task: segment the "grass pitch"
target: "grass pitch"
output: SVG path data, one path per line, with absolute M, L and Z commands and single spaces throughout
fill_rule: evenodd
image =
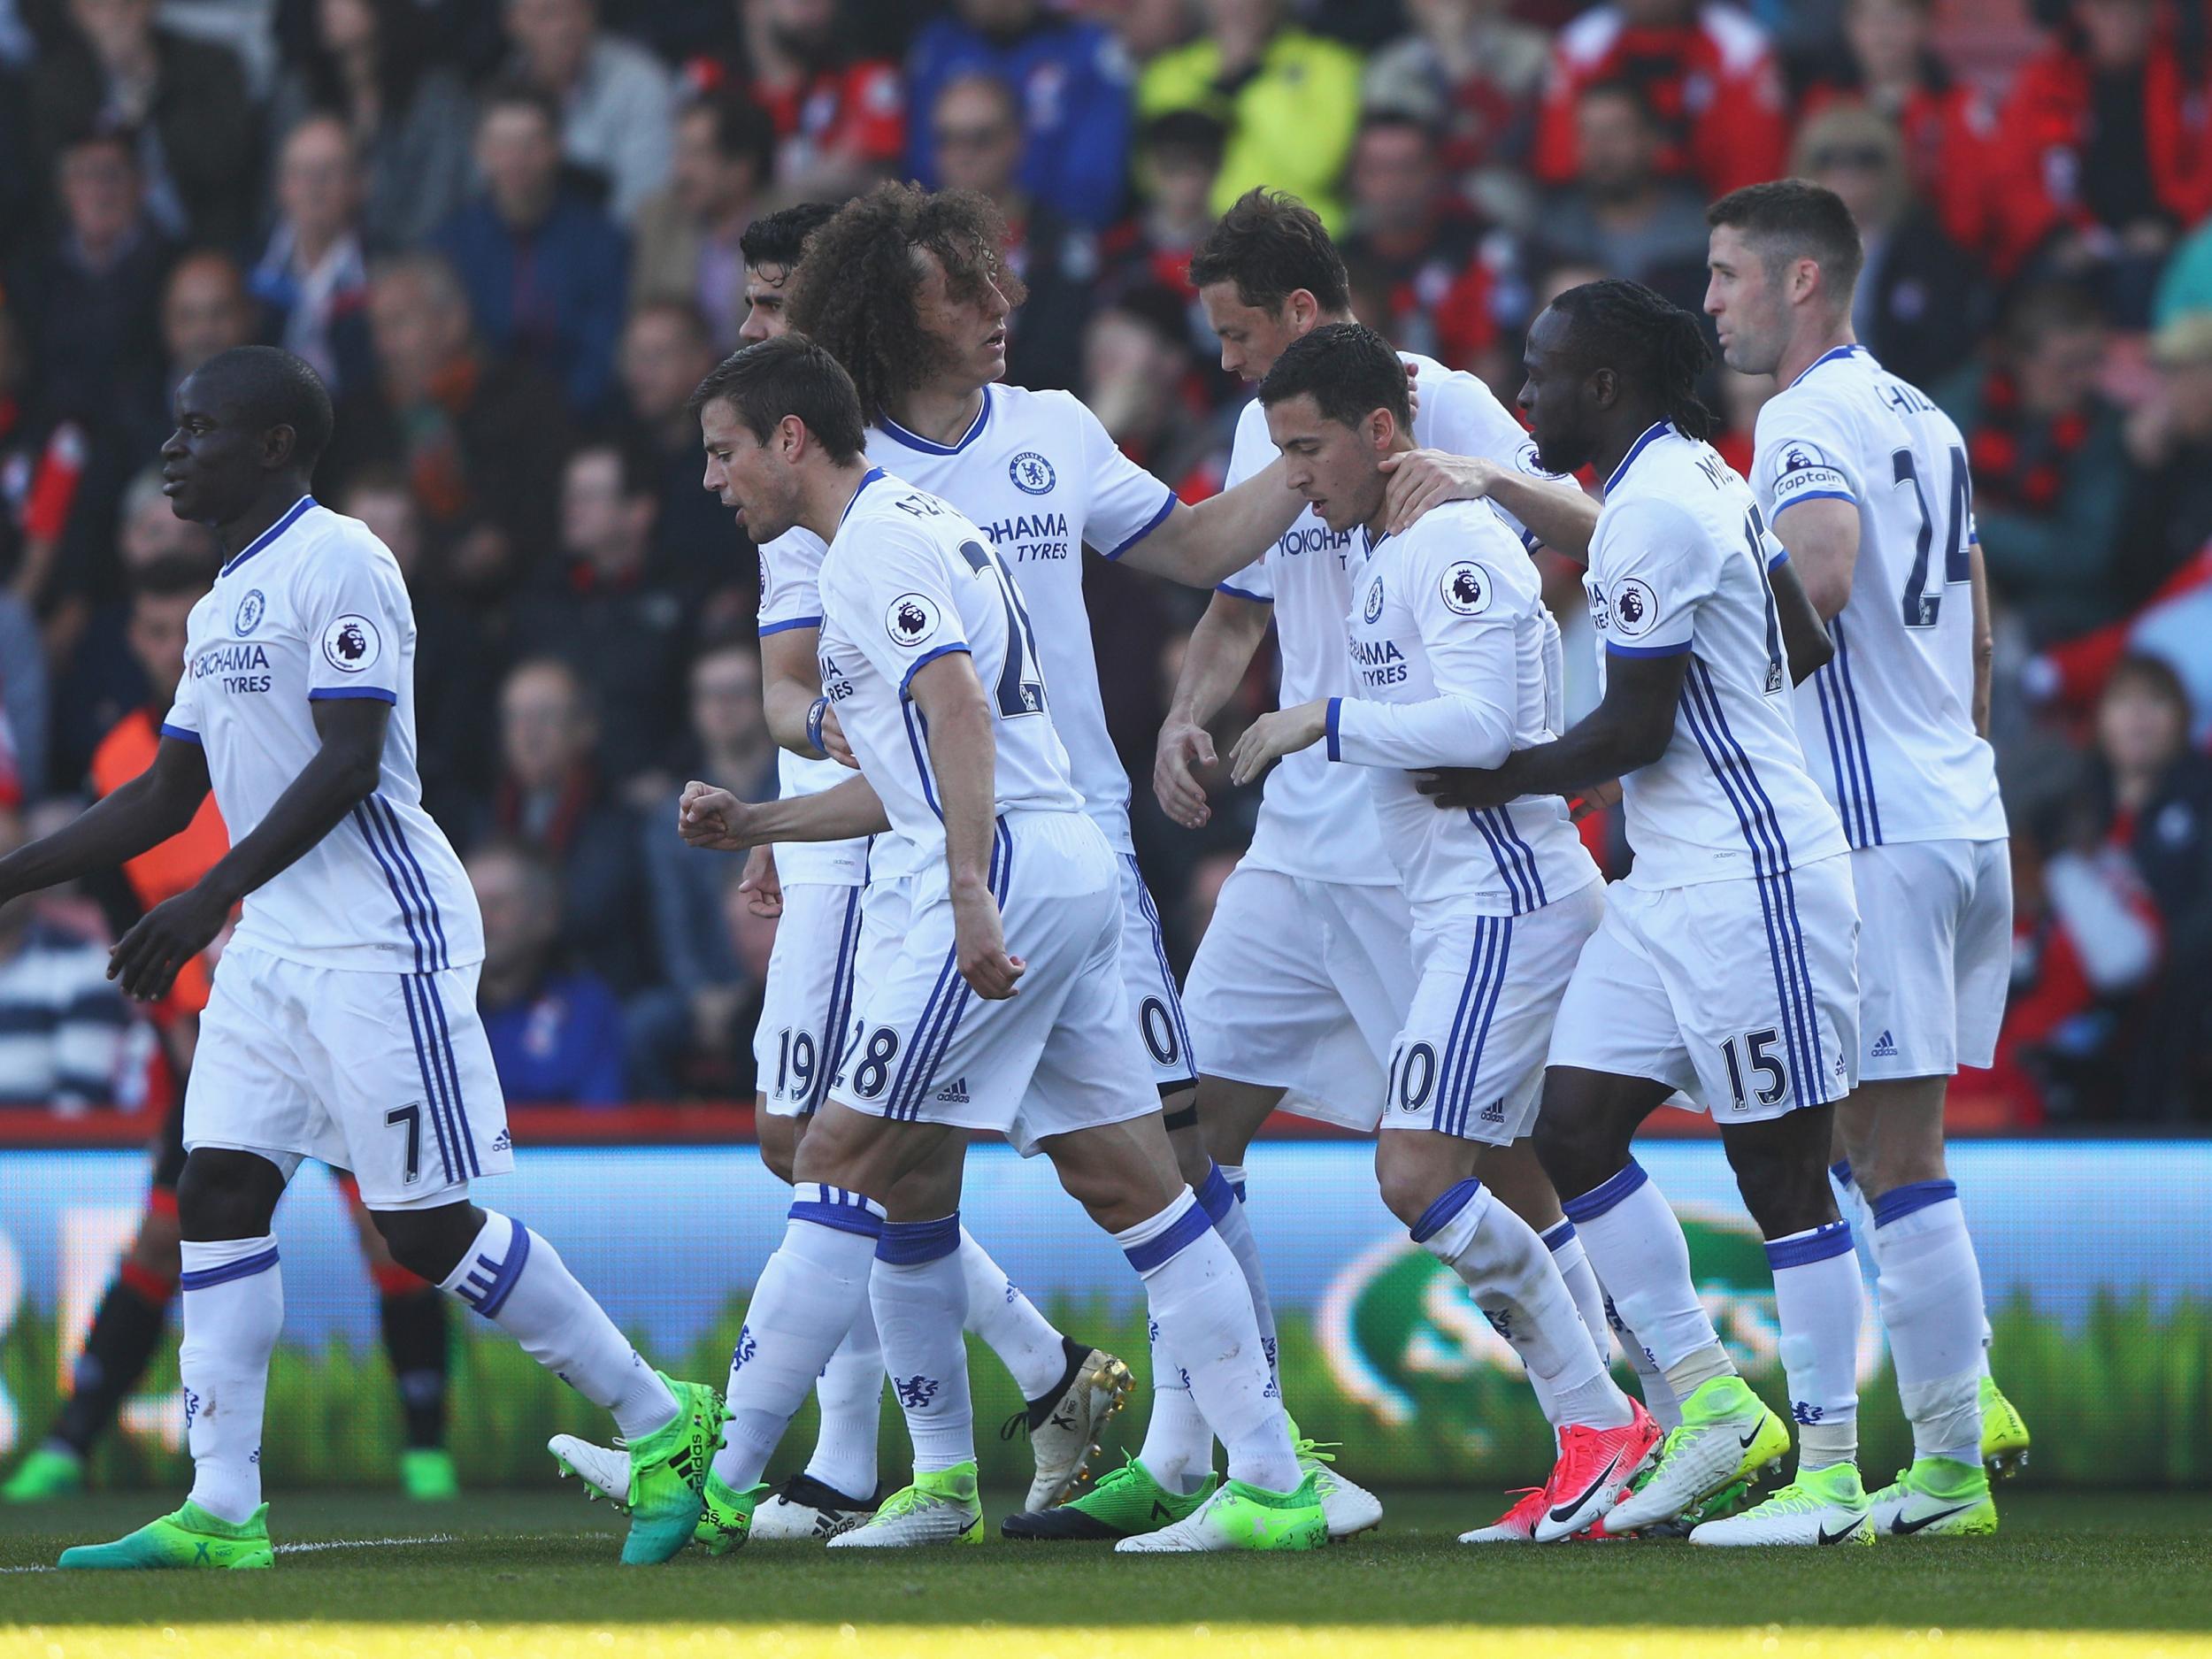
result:
M 267 1574 L 65 1575 L 42 1571 L 67 1544 L 119 1535 L 169 1502 L 138 1493 L 0 1517 L 0 1655 L 94 1659 L 109 1655 L 821 1655 L 846 1659 L 1091 1659 L 1249 1653 L 1274 1659 L 1430 1659 L 1673 1655 L 1973 1656 L 2212 1655 L 2212 1495 L 2001 1494 L 2005 1530 L 1999 1539 L 1824 1552 L 1723 1552 L 1662 1543 L 1470 1550 L 1455 1533 L 1489 1515 L 1486 1504 L 1432 1493 L 1395 1496 L 1383 1530 L 1315 1556 L 1120 1559 L 1103 1546 L 1013 1545 L 877 1556 L 763 1544 L 722 1562 L 687 1555 L 663 1570 L 624 1570 L 615 1561 L 619 1520 L 569 1489 L 471 1494 L 454 1506 L 423 1508 L 380 1493 L 280 1493 L 271 1514 L 280 1563 Z

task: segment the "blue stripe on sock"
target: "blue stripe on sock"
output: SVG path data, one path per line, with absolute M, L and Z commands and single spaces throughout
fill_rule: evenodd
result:
M 495 1263 L 481 1255 L 457 1294 L 487 1320 L 495 1318 L 521 1276 L 530 1254 L 530 1232 L 519 1223 L 511 1220 L 511 1243 L 504 1260 Z
M 1847 1188 L 1853 1185 L 1853 1175 L 1852 1167 L 1847 1158 L 1837 1161 L 1830 1165 L 1831 1175 L 1839 1185 Z
M 1850 1224 L 1840 1220 L 1824 1225 L 1805 1235 L 1767 1243 L 1765 1248 L 1771 1269 L 1778 1270 L 1806 1266 L 1850 1253 L 1853 1248 Z
M 956 1210 L 948 1217 L 920 1222 L 884 1224 L 875 1254 L 878 1260 L 891 1265 L 918 1265 L 956 1254 L 961 1247 L 961 1226 Z
M 1958 1196 L 1955 1179 L 1939 1179 L 1901 1186 L 1881 1194 L 1872 1204 L 1875 1224 L 1878 1228 L 1937 1204 L 1954 1200 Z
M 1142 1276 L 1164 1264 L 1213 1227 L 1213 1223 L 1202 1207 L 1194 1202 L 1161 1233 L 1141 1244 L 1126 1248 L 1125 1253 L 1133 1268 Z
M 838 1202 L 795 1200 L 787 1211 L 788 1219 L 807 1222 L 872 1239 L 880 1238 L 886 1225 L 880 1214 L 869 1207 L 856 1207 Z
M 1569 1219 L 1584 1225 L 1607 1213 L 1647 1182 L 1648 1175 L 1632 1159 L 1625 1167 L 1597 1187 L 1578 1196 L 1563 1199 L 1562 1207 Z
M 1200 1207 L 1213 1222 L 1217 1223 L 1229 1213 L 1238 1199 L 1217 1164 L 1210 1164 L 1209 1173 L 1196 1190 L 1196 1197 Z
M 1416 1243 L 1425 1243 L 1461 1212 L 1481 1190 L 1480 1182 L 1470 1178 L 1455 1185 L 1437 1198 L 1424 1212 L 1410 1229 L 1410 1236 Z
M 1539 1236 L 1550 1252 L 1555 1254 L 1578 1237 L 1572 1220 L 1563 1220 Z
M 211 1268 L 180 1273 L 178 1284 L 180 1291 L 202 1290 L 262 1273 L 276 1267 L 280 1259 L 278 1248 L 273 1246 L 265 1251 Z

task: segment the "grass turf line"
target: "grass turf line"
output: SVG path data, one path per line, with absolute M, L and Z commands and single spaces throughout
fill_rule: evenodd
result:
M 1725 1651 L 1763 1616 L 1800 1632 L 1857 1631 L 1851 1656 L 1899 1652 L 1903 1630 L 1944 1629 L 1947 1654 L 1963 1634 L 2043 1630 L 2092 1642 L 2111 1632 L 2158 1633 L 2163 1651 L 2212 1653 L 2212 1497 L 2006 1494 L 1999 1539 L 1823 1552 L 1709 1551 L 1668 1544 L 1469 1549 L 1454 1540 L 1487 1505 L 1433 1493 L 1392 1497 L 1385 1530 L 1315 1556 L 1116 1558 L 1102 1546 L 1018 1545 L 994 1538 L 985 1549 L 856 1556 L 806 1545 L 755 1546 L 724 1562 L 687 1555 L 661 1571 L 619 1568 L 607 1510 L 537 1494 L 474 1494 L 455 1506 L 414 1506 L 382 1494 L 279 1493 L 272 1512 L 280 1544 L 442 1536 L 433 1541 L 288 1552 L 270 1574 L 8 1574 L 0 1578 L 0 1652 L 35 1624 L 67 1655 L 116 1651 L 85 1646 L 101 1627 L 195 1628 L 238 1621 L 330 1621 L 369 1632 L 465 1624 L 614 1630 L 626 1651 L 635 1639 L 680 1645 L 690 1627 L 810 1627 L 818 1642 L 842 1626 L 1062 1627 L 1048 1643 L 1026 1636 L 1003 1651 L 1039 1659 L 1079 1632 L 1111 1627 L 1117 1653 L 1186 1639 L 1192 1621 L 1267 1628 L 1273 1654 L 1302 1627 L 1371 1626 L 1356 1649 L 1419 1654 L 1394 1632 L 1479 1625 L 1517 1643 L 1535 1629 L 1607 1626 L 1605 1641 L 1544 1647 L 1548 1659 L 1583 1652 L 1659 1656 L 1688 1650 L 1665 1631 L 1694 1632 L 1701 1655 Z M 157 1512 L 164 1501 L 131 1494 L 33 1511 L 0 1511 L 0 1567 L 44 1566 L 68 1543 L 114 1536 Z M 468 1643 L 478 1655 L 534 1650 L 525 1630 L 506 1647 Z M 2005 1634 L 2005 1659 L 2045 1651 Z

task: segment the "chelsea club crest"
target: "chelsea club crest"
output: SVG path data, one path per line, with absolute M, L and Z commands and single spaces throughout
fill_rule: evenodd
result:
M 1056 474 L 1050 462 L 1044 456 L 1033 451 L 1022 451 L 1011 458 L 1009 468 L 1010 479 L 1016 488 L 1031 495 L 1041 495 L 1050 492 L 1056 483 Z
M 234 631 L 238 636 L 250 634 L 257 626 L 265 613 L 265 600 L 262 590 L 256 588 L 249 591 L 241 601 L 234 614 Z

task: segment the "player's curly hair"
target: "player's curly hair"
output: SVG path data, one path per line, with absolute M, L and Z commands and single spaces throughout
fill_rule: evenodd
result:
M 923 384 L 938 367 L 940 349 L 921 326 L 918 305 L 924 274 L 918 256 L 926 250 L 942 265 L 954 299 L 974 299 L 994 284 L 1012 307 L 1026 298 L 1026 288 L 1002 259 L 1007 228 L 990 199 L 972 191 L 926 192 L 910 184 L 884 183 L 849 203 L 808 238 L 788 309 L 791 326 L 826 348 L 851 374 L 867 421 L 879 422 L 890 400 Z
M 1588 368 L 1612 368 L 1627 385 L 1647 391 L 1658 401 L 1664 419 L 1687 436 L 1707 440 L 1722 426 L 1718 417 L 1699 399 L 1697 386 L 1713 359 L 1711 348 L 1700 319 L 1644 285 L 1622 279 L 1605 279 L 1565 290 L 1552 303 L 1571 325 L 1571 349 Z

